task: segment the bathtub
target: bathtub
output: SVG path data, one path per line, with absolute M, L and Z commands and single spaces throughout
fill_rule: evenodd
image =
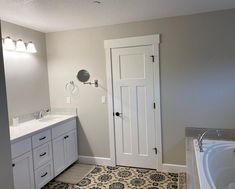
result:
M 199 178 L 200 188 L 203 189 L 235 189 L 235 142 L 229 141 L 203 140 L 203 148 L 204 152 L 200 152 L 199 149 L 197 140 L 195 138 L 194 143 L 194 148 L 196 159 L 197 169 Z

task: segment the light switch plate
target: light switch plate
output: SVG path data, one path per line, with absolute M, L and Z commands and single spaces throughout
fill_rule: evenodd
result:
M 66 97 L 66 103 L 69 104 L 71 103 L 71 97 L 67 96 L 69 97 Z
M 102 104 L 106 104 L 106 96 L 102 96 L 101 100 Z

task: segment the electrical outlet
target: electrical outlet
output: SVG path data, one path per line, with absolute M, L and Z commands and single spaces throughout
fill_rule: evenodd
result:
M 71 104 L 71 97 L 66 97 L 66 102 L 67 104 Z

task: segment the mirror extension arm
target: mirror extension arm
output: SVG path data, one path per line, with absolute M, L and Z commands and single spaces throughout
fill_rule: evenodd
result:
M 94 80 L 94 83 L 90 82 L 83 82 L 84 84 L 95 85 L 93 86 L 98 87 L 98 80 Z

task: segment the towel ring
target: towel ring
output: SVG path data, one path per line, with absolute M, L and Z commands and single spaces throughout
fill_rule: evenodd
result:
M 68 90 L 71 92 L 75 89 L 76 85 L 75 87 L 74 81 L 71 81 L 67 83 L 65 87 L 65 88 L 68 92 Z M 73 87 L 71 89 L 68 87 Z

